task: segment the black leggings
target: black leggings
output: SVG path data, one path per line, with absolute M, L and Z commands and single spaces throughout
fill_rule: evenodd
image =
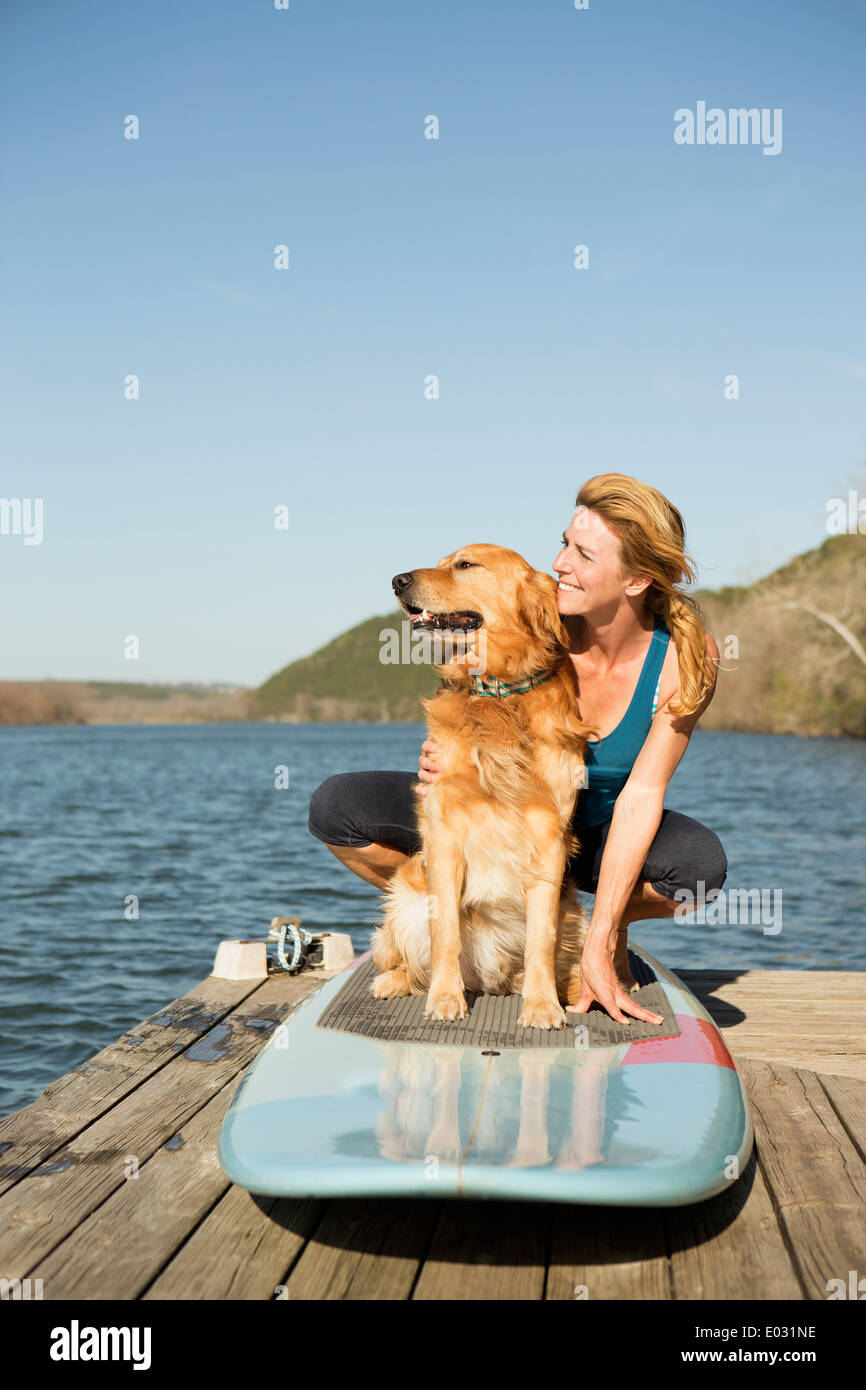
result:
M 311 796 L 308 829 L 318 839 L 336 846 L 364 846 L 376 841 L 410 853 L 420 852 L 421 842 L 417 827 L 412 786 L 419 781 L 415 773 L 399 771 L 373 771 L 337 774 L 326 779 Z M 661 895 L 673 901 L 678 890 L 685 889 L 699 899 L 703 892 L 720 888 L 726 879 L 727 861 L 721 842 L 715 833 L 698 822 L 675 811 L 666 809 L 640 874 Z M 578 812 L 572 825 L 581 845 L 580 853 L 568 862 L 567 871 L 581 891 L 596 893 L 602 857 L 612 821 L 590 829 L 583 823 Z

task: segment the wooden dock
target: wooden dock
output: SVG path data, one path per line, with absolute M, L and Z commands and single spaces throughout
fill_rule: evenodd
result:
M 227 1182 L 216 1160 L 216 1137 L 241 1075 L 277 1024 L 329 976 L 318 970 L 293 978 L 281 972 L 261 982 L 233 982 L 211 977 L 47 1088 L 35 1103 L 0 1120 L 0 1279 L 41 1279 L 43 1299 L 248 1300 L 414 1299 L 827 1300 L 829 1280 L 866 1276 L 866 973 L 677 970 L 721 1026 L 749 1090 L 757 1149 L 742 1179 L 720 1196 L 692 1206 L 669 1209 L 553 1206 L 541 1204 L 387 1200 L 296 1200 L 255 1197 Z

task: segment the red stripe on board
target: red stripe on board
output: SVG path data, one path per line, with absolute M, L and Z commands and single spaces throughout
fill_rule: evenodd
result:
M 736 1069 L 730 1054 L 721 1036 L 715 1026 L 705 1020 L 688 1015 L 675 1015 L 680 1031 L 680 1036 L 663 1039 L 646 1039 L 629 1045 L 620 1065 L 643 1063 L 678 1062 L 711 1064 Z

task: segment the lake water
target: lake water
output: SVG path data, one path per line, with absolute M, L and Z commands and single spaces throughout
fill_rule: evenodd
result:
M 422 725 L 241 725 L 0 728 L 0 747 L 5 792 L 0 817 L 3 888 L 0 909 L 0 1114 L 28 1103 L 58 1077 L 208 975 L 220 939 L 264 935 L 272 916 L 300 913 L 305 928 L 349 930 L 357 952 L 366 949 L 381 895 L 343 868 L 306 829 L 308 801 L 316 785 L 333 772 L 381 768 L 415 770 L 424 731 Z M 637 923 L 631 935 L 671 967 L 864 969 L 866 742 L 711 732 L 697 730 L 669 788 L 665 804 L 702 821 L 720 834 L 730 864 L 723 894 L 750 888 L 765 892 L 765 918 L 713 925 L 692 920 Z M 139 898 L 139 920 L 125 920 L 127 896 Z M 277 766 L 289 768 L 288 789 L 274 788 Z

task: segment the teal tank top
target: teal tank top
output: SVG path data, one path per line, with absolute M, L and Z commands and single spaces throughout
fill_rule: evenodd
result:
M 670 639 L 670 632 L 663 619 L 656 615 L 650 646 L 637 685 L 626 713 L 615 729 L 605 738 L 588 741 L 586 751 L 587 786 L 579 794 L 576 817 L 589 827 L 601 825 L 612 817 L 617 796 L 626 782 L 646 738 L 657 706 L 660 675 Z

